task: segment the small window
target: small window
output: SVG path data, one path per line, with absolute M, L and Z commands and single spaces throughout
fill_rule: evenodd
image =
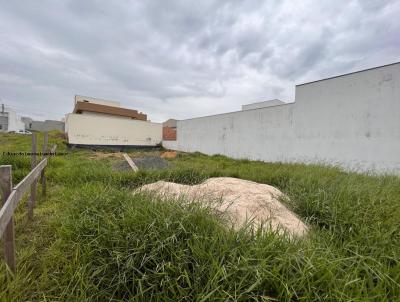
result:
M 0 131 L 2 129 L 2 125 L 0 123 Z

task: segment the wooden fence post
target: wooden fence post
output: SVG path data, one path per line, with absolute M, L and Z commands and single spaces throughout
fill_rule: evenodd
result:
M 15 250 L 14 231 L 13 218 L 11 217 L 10 221 L 9 221 L 3 234 L 4 250 L 4 259 L 10 270 L 14 273 L 16 269 L 15 260 Z M 2 206 L 4 205 L 12 191 L 12 170 L 11 165 L 4 165 L 0 167 L 0 185 L 2 192 Z
M 35 206 L 36 200 L 36 196 L 37 180 L 35 179 L 32 184 L 31 187 L 31 191 L 30 198 L 28 206 L 28 217 L 29 219 L 33 219 L 33 210 Z M 36 158 L 37 146 L 36 133 L 32 133 L 32 140 L 31 169 L 34 169 L 36 165 Z
M 42 195 L 45 196 L 46 194 L 46 182 L 45 169 L 43 169 L 41 173 L 42 192 Z M 44 138 L 42 151 L 43 155 L 42 158 L 45 158 L 46 156 L 48 139 L 48 133 L 46 132 L 44 132 Z

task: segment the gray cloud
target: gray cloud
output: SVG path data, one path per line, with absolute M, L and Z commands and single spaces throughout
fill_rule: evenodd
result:
M 285 1 L 154 1 L 106 1 L 101 0 L 41 1 L 39 5 L 33 1 L 1 1 L 0 18 L 0 99 L 24 113 L 39 118 L 59 118 L 71 111 L 74 94 L 81 94 L 119 100 L 125 105 L 146 112 L 152 120 L 161 121 L 169 117 L 184 118 L 236 110 L 244 103 L 275 98 L 294 100 L 294 84 L 398 61 L 400 24 L 397 20 L 400 13 L 400 4 L 396 1 Z

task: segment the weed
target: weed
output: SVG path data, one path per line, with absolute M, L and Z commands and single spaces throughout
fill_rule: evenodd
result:
M 137 173 L 111 170 L 116 158 L 89 159 L 92 151 L 76 150 L 65 156 L 52 158 L 47 170 L 49 186 L 47 199 L 40 198 L 33 223 L 26 222 L 25 205 L 21 203 L 16 215 L 17 263 L 18 271 L 12 279 L 6 279 L 4 263 L 0 263 L 0 299 L 10 301 L 211 301 L 396 301 L 400 296 L 400 206 L 400 177 L 364 175 L 342 171 L 338 168 L 318 165 L 268 163 L 231 159 L 221 156 L 207 156 L 200 154 L 181 154 L 171 161 L 171 168 L 160 171 L 141 171 Z M 244 230 L 235 231 L 224 228 L 210 210 L 192 203 L 187 204 L 160 201 L 155 196 L 131 193 L 138 186 L 162 179 L 187 184 L 195 184 L 213 176 L 231 176 L 274 185 L 290 197 L 288 205 L 311 226 L 310 234 L 305 240 L 289 240 L 270 232 L 249 233 Z M 30 165 L 29 159 L 0 156 L 0 164 L 13 164 L 15 183 L 28 173 Z M 1 150 L 29 148 L 29 137 L 0 136 Z M 65 146 L 57 135 L 50 136 L 50 142 L 58 142 L 64 151 Z

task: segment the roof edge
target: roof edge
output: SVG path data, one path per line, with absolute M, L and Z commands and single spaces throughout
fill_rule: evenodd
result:
M 295 87 L 301 86 L 314 83 L 323 81 L 333 79 L 350 75 L 354 74 L 368 71 L 372 70 L 386 67 L 395 65 L 400 64 L 400 60 L 399 62 L 396 62 L 379 66 L 374 67 L 356 71 L 339 75 L 325 78 L 313 81 L 303 83 L 295 85 Z
M 86 111 L 90 112 L 107 114 L 112 115 L 127 117 L 134 119 L 142 120 L 147 121 L 147 115 L 137 111 L 138 110 L 119 107 L 115 107 L 107 105 L 93 103 L 80 101 L 77 101 L 74 106 L 73 113 L 78 113 Z

